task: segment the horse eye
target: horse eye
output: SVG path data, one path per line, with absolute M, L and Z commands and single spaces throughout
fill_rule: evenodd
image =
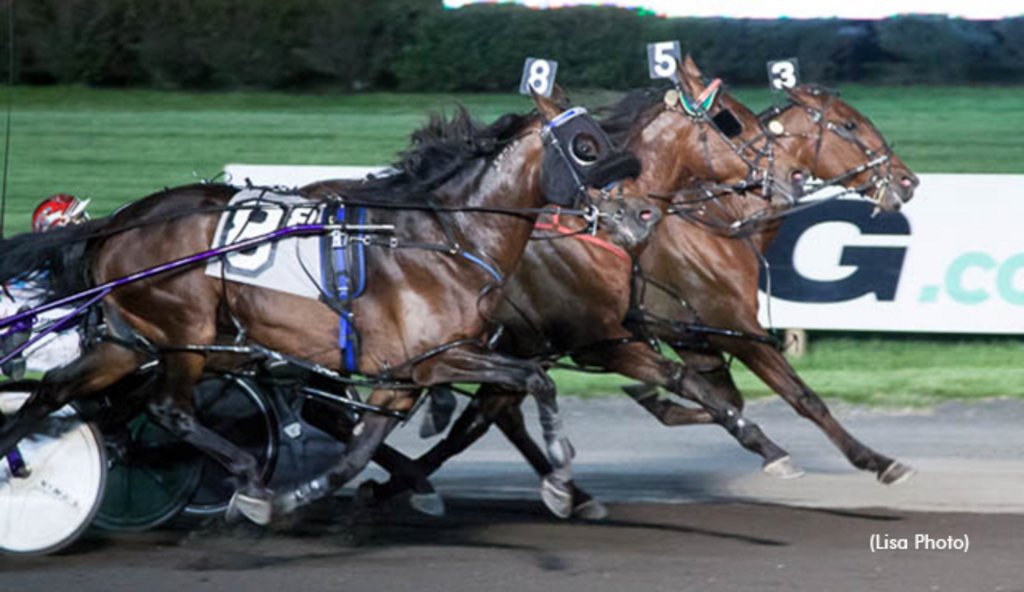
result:
M 571 149 L 574 156 L 579 160 L 585 163 L 592 163 L 598 159 L 599 146 L 595 138 L 587 134 L 581 134 L 572 140 Z
M 844 126 L 847 130 L 851 131 L 855 130 L 857 126 L 857 122 L 853 120 L 849 120 L 845 122 Z

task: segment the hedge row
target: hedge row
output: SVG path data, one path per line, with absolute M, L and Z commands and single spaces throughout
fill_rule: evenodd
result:
M 16 0 L 17 80 L 27 83 L 83 83 L 101 85 L 143 85 L 177 88 L 301 88 L 324 84 L 354 91 L 366 88 L 445 91 L 508 91 L 516 89 L 523 57 L 531 54 L 560 60 L 560 80 L 575 87 L 625 88 L 646 84 L 645 43 L 678 38 L 708 71 L 735 84 L 764 84 L 767 58 L 799 56 L 805 79 L 827 82 L 851 81 L 915 83 L 1024 82 L 1024 19 L 978 21 L 912 16 L 876 21 L 815 20 L 805 21 L 765 21 L 714 19 L 664 19 L 615 8 L 601 7 L 537 11 L 510 5 L 487 5 L 444 11 L 439 0 L 71 0 Z

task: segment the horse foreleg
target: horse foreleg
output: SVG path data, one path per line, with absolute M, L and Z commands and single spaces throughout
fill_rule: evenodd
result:
M 720 425 L 745 448 L 761 456 L 764 460 L 764 470 L 771 474 L 788 478 L 799 476 L 803 473 L 793 466 L 788 453 L 768 438 L 754 422 L 745 418 L 740 410 L 730 403 L 718 397 L 705 378 L 691 368 L 665 358 L 642 343 L 632 342 L 608 352 L 605 356 L 605 365 L 616 372 L 666 389 L 673 393 L 699 404 L 708 415 L 711 420 Z M 669 402 L 659 400 L 656 389 L 643 391 L 631 387 L 626 392 L 643 407 L 667 425 L 681 425 L 694 422 L 690 419 L 695 414 L 690 410 Z M 677 424 L 672 422 L 676 415 L 687 415 L 686 420 Z
M 539 364 L 520 360 L 492 352 L 479 347 L 467 347 L 447 351 L 420 364 L 414 372 L 414 378 L 419 384 L 430 385 L 470 382 L 495 385 L 504 389 L 532 394 L 536 400 L 548 456 L 553 469 L 544 479 L 541 491 L 542 497 L 550 510 L 558 516 L 564 518 L 571 515 L 573 507 L 573 492 L 571 472 L 571 461 L 575 453 L 568 438 L 564 433 L 564 425 L 557 406 L 555 384 Z
M 526 428 L 520 405 L 508 405 L 502 409 L 495 419 L 496 424 L 506 437 L 524 457 L 543 480 L 553 473 L 554 468 L 539 447 L 534 441 Z M 572 490 L 572 516 L 580 518 L 598 520 L 607 516 L 608 510 L 601 502 L 579 487 L 573 481 L 569 484 Z
M 427 478 L 428 474 L 421 470 L 417 463 L 399 451 L 385 444 L 381 444 L 372 460 L 393 476 L 389 483 L 400 482 L 400 487 L 395 493 L 410 489 L 414 492 L 409 504 L 418 510 L 431 515 L 441 515 L 444 511 L 443 502 Z M 342 442 L 350 443 L 354 426 L 356 420 L 346 412 L 334 405 L 321 402 L 315 399 L 305 402 L 304 413 L 308 422 Z M 382 500 L 392 496 L 384 494 L 384 489 L 388 485 L 380 485 L 372 481 L 366 481 L 360 488 L 367 487 L 375 499 Z
M 740 360 L 763 381 L 790 404 L 799 414 L 815 423 L 843 453 L 852 465 L 863 470 L 874 472 L 883 484 L 894 484 L 911 476 L 914 472 L 911 468 L 871 449 L 852 436 L 832 415 L 824 401 L 802 381 L 790 364 L 781 353 L 766 345 L 752 343 L 736 352 Z

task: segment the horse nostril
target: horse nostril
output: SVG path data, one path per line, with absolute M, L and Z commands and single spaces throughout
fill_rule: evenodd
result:
M 906 188 L 910 188 L 915 185 L 914 180 L 909 177 L 903 176 L 905 177 L 901 177 L 900 182 L 901 186 Z
M 792 180 L 795 182 L 803 182 L 804 178 L 804 175 L 802 171 L 794 171 L 791 176 Z
M 646 209 L 641 211 L 640 215 L 640 219 L 645 222 L 647 222 L 653 219 L 655 215 L 655 211 L 650 209 Z

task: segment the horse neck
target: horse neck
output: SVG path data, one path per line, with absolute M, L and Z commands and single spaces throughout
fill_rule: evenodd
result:
M 697 187 L 703 183 L 721 183 L 727 181 L 723 176 L 732 167 L 747 169 L 747 164 L 730 150 L 719 143 L 721 139 L 713 129 L 704 128 L 707 138 L 707 146 L 701 138 L 701 128 L 682 113 L 665 110 L 660 113 L 639 131 L 632 136 L 628 148 L 640 157 L 642 164 L 642 173 L 636 180 L 625 185 L 627 191 L 642 195 L 649 193 L 665 195 Z M 706 146 L 712 147 L 710 154 Z
M 627 148 L 642 160 L 642 174 L 635 179 L 624 183 L 624 192 L 635 195 L 665 194 L 680 190 L 692 185 L 694 180 L 703 174 L 705 157 L 695 131 L 686 127 L 691 124 L 684 115 L 665 110 L 660 113 L 630 138 Z
M 502 210 L 540 208 L 545 205 L 540 187 L 541 151 L 540 135 L 532 134 L 512 142 L 494 158 L 482 159 L 476 164 L 476 169 L 448 184 L 444 193 L 462 196 L 462 200 L 454 199 L 448 203 L 458 203 L 469 208 L 494 208 Z M 524 250 L 531 234 L 537 214 L 527 212 L 515 215 L 500 214 L 492 215 L 476 212 L 454 213 L 459 232 L 466 242 L 462 247 L 484 256 L 499 266 L 504 274 L 510 273 Z

